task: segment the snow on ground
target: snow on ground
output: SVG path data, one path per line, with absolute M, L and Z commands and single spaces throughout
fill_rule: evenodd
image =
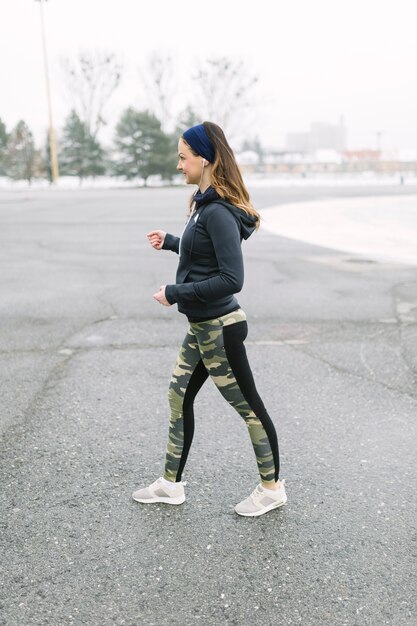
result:
M 384 196 L 326 199 L 314 201 L 286 204 L 261 210 L 263 228 L 267 231 L 293 239 L 304 241 L 316 245 L 362 255 L 383 261 L 390 261 L 417 265 L 417 195 L 405 195 L 401 196 Z

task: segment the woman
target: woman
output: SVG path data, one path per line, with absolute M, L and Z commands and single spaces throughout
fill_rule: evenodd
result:
M 189 218 L 180 239 L 159 229 L 151 232 L 147 235 L 152 248 L 171 250 L 180 255 L 175 285 L 162 286 L 153 298 L 162 305 L 170 306 L 176 303 L 179 311 L 187 316 L 190 326 L 177 358 L 169 389 L 171 416 L 164 475 L 149 486 L 133 493 L 133 499 L 143 503 L 163 502 L 170 504 L 182 504 L 185 500 L 184 484 L 181 478 L 193 437 L 194 427 L 193 402 L 198 392 L 206 380 L 210 376 L 224 397 L 245 420 L 254 449 L 261 481 L 248 498 L 236 505 L 235 511 L 242 516 L 258 516 L 287 503 L 284 480 L 279 481 L 279 455 L 276 431 L 257 391 L 247 358 L 244 343 L 247 333 L 246 316 L 234 296 L 243 287 L 243 267 L 241 241 L 248 238 L 259 226 L 259 215 L 252 206 L 233 153 L 221 128 L 214 123 L 204 122 L 187 130 L 178 141 L 178 170 L 183 172 L 187 184 L 197 184 L 199 189 L 191 197 Z

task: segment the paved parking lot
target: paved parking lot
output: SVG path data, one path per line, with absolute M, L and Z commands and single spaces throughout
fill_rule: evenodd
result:
M 179 233 L 183 225 L 190 188 L 166 189 L 4 192 L 0 195 L 0 270 L 1 484 L 2 566 L 0 623 L 6 625 L 170 626 L 219 625 L 409 626 L 417 624 L 415 608 L 417 551 L 415 477 L 417 338 L 417 267 L 379 261 L 306 244 L 262 231 L 245 241 L 246 282 L 239 300 L 250 321 L 247 349 L 260 392 L 276 426 L 289 505 L 256 519 L 238 517 L 233 506 L 249 494 L 258 482 L 256 463 L 245 425 L 208 382 L 196 401 L 196 432 L 184 475 L 187 499 L 183 506 L 141 505 L 131 500 L 131 491 L 161 476 L 168 428 L 167 387 L 173 363 L 187 326 L 175 307 L 160 307 L 151 297 L 161 284 L 174 281 L 176 260 L 174 253 L 152 251 L 144 235 L 153 227 Z M 372 196 L 377 189 L 253 189 L 253 197 L 258 207 L 329 197 Z M 401 191 L 395 188 L 382 191 L 385 195 Z

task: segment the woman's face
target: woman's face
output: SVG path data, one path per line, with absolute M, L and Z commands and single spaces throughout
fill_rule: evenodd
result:
M 188 145 L 180 137 L 178 144 L 178 154 L 179 158 L 177 166 L 177 170 L 182 171 L 184 175 L 187 184 L 195 184 L 199 185 L 203 171 L 202 158 L 201 156 L 195 156 L 191 151 Z

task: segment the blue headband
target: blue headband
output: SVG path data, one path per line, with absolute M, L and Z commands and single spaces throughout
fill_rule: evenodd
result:
M 210 162 L 213 163 L 215 158 L 215 152 L 214 147 L 206 132 L 203 123 L 190 128 L 183 133 L 183 137 L 186 141 L 193 149 L 195 151 Z

